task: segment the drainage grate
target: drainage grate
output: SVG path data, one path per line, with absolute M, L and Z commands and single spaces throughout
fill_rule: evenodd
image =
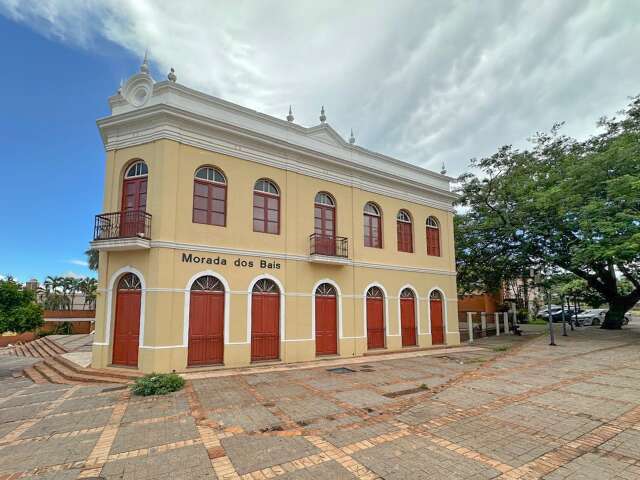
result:
M 346 367 L 339 367 L 335 368 L 327 369 L 328 372 L 340 374 L 343 374 L 352 373 L 356 371 Z

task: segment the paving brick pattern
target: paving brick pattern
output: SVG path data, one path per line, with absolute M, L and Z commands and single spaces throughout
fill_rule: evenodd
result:
M 344 364 L 355 372 L 337 375 L 322 367 L 273 371 L 267 366 L 262 373 L 226 375 L 189 381 L 185 390 L 167 396 L 140 398 L 108 385 L 35 385 L 23 378 L 0 378 L 0 479 L 66 480 L 80 478 L 129 479 L 253 479 L 280 478 L 288 480 L 337 479 L 551 479 L 640 479 L 640 330 L 633 321 L 630 328 L 618 333 L 585 328 L 558 339 L 559 347 L 549 347 L 545 338 L 504 337 L 479 340 L 488 347 L 477 351 L 413 353 L 402 358 L 373 357 Z M 508 352 L 493 351 L 491 346 L 514 344 Z

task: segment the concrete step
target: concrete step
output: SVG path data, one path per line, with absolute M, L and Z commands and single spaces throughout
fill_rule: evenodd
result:
M 41 362 L 34 365 L 33 364 L 33 368 L 50 383 L 65 384 L 75 384 L 76 382 L 69 381 L 64 378 L 58 374 L 55 370 L 51 369 L 45 362 Z
M 56 360 L 61 363 L 69 369 L 77 373 L 87 375 L 100 377 L 117 378 L 127 382 L 134 381 L 135 379 L 143 376 L 142 372 L 134 371 L 130 371 L 123 369 L 114 369 L 104 370 L 89 368 L 91 367 L 83 368 L 62 356 L 57 356 Z
M 37 357 L 41 357 L 40 356 L 33 346 L 32 347 L 31 342 L 27 342 L 22 346 L 24 353 L 25 351 L 25 356 Z
M 40 339 L 33 343 L 37 343 L 37 346 L 45 352 L 45 356 L 53 356 L 58 354 L 60 352 L 57 352 L 54 348 L 53 349 L 49 343 L 50 342 L 45 341 L 46 337 Z
M 47 344 L 51 349 L 53 351 L 58 354 L 65 353 L 69 352 L 68 351 L 67 349 L 58 343 L 54 340 L 47 336 L 42 338 L 42 340 L 46 342 Z
M 66 381 L 82 383 L 129 383 L 131 380 L 103 375 L 94 375 L 80 372 L 68 367 L 67 364 L 60 361 L 59 357 L 48 357 L 44 362 L 47 367 L 52 370 Z
M 24 369 L 23 372 L 25 376 L 37 384 L 50 383 L 47 379 L 32 366 Z
M 49 352 L 43 346 L 39 341 L 40 340 L 35 340 L 29 344 L 32 350 L 36 352 L 37 356 L 44 358 L 50 356 Z

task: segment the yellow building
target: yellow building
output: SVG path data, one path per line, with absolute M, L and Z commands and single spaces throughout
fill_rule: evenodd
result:
M 103 212 L 96 216 L 93 247 L 100 251 L 99 289 L 93 357 L 93 367 L 129 365 L 145 372 L 243 366 L 256 362 L 302 362 L 326 356 L 352 357 L 376 349 L 391 351 L 442 344 L 459 344 L 455 269 L 451 178 L 356 146 L 353 136 L 347 142 L 327 123 L 323 109 L 318 126 L 307 128 L 294 123 L 292 113 L 283 121 L 176 84 L 172 71 L 168 81 L 154 82 L 145 63 L 109 100 L 112 114 L 97 121 L 107 154 Z

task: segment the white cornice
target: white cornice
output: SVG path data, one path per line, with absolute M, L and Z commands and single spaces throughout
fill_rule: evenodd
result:
M 286 142 L 184 111 L 170 105 L 159 104 L 98 120 L 105 147 L 109 150 L 121 149 L 162 139 L 168 139 L 192 146 L 334 182 L 440 209 L 452 211 L 452 202 L 458 197 L 445 189 L 419 182 L 415 178 L 397 175 L 395 170 L 381 171 L 372 166 L 364 167 L 349 159 L 336 157 Z
M 112 115 L 97 121 L 106 150 L 123 148 L 161 139 L 168 139 L 210 150 L 277 166 L 315 176 L 309 167 L 313 166 L 332 180 L 337 176 L 344 178 L 341 182 L 355 185 L 361 182 L 384 186 L 425 199 L 435 207 L 450 209 L 457 196 L 449 191 L 450 177 L 348 143 L 327 123 L 308 128 L 258 112 L 188 88 L 181 85 L 166 81 L 153 84 L 153 92 L 142 107 L 137 107 L 120 94 L 110 97 Z

